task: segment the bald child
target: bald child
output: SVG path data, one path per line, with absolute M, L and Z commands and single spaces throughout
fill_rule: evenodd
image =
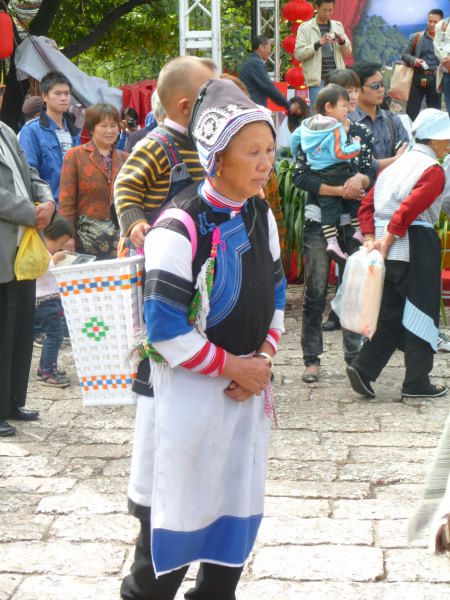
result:
M 163 67 L 158 78 L 157 91 L 166 115 L 163 123 L 155 130 L 149 133 L 129 157 L 123 166 L 116 180 L 114 190 L 114 200 L 122 235 L 130 238 L 136 248 L 143 248 L 145 235 L 163 203 L 173 197 L 174 193 L 180 191 L 180 185 L 175 183 L 173 163 L 184 163 L 186 173 L 190 178 L 186 184 L 204 179 L 204 172 L 199 162 L 197 152 L 188 135 L 187 129 L 192 108 L 195 102 L 198 90 L 206 81 L 216 76 L 211 66 L 196 57 L 185 56 L 171 60 Z

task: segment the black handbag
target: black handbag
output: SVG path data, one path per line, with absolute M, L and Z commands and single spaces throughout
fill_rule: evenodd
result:
M 99 260 L 117 258 L 117 249 L 119 238 L 119 231 L 112 219 L 104 220 L 95 219 L 86 215 L 82 215 L 78 217 L 76 230 L 77 246 L 77 251 L 84 254 L 95 255 Z

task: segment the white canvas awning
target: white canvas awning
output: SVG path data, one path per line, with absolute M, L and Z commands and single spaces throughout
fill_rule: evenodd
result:
M 106 102 L 112 104 L 120 111 L 122 107 L 122 91 L 118 89 L 109 87 L 107 81 L 103 79 L 89 76 L 82 71 L 58 50 L 55 41 L 42 36 L 29 36 L 16 48 L 15 61 L 18 77 L 21 81 L 31 76 L 39 81 L 50 71 L 55 70 L 64 73 L 71 83 L 73 95 L 86 107 L 101 102 Z

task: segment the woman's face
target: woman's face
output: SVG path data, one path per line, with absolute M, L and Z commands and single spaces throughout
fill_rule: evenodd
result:
M 113 145 L 117 138 L 119 130 L 118 124 L 115 120 L 110 117 L 104 117 L 94 128 L 92 135 L 92 138 L 96 146 L 103 148 L 109 147 Z
M 349 96 L 349 100 L 348 104 L 349 110 L 350 113 L 354 112 L 357 106 L 359 96 L 360 92 L 360 88 L 354 87 L 348 87 L 350 88 L 346 88 Z
M 258 194 L 266 182 L 272 169 L 275 155 L 275 143 L 270 126 L 263 122 L 257 122 L 245 126 L 237 133 L 225 150 L 217 159 L 217 172 L 221 174 L 213 178 L 214 183 L 219 192 L 230 199 L 243 202 L 248 198 Z
M 450 150 L 450 140 L 432 140 L 431 145 L 438 159 L 444 158 L 449 152 Z

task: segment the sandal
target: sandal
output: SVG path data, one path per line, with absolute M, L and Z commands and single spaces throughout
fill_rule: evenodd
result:
M 44 381 L 46 377 L 42 369 L 38 368 L 37 371 L 37 379 L 41 381 Z M 54 373 L 61 376 L 61 377 L 65 377 L 67 374 L 66 370 L 62 369 L 57 369 L 52 372 Z
M 61 388 L 69 387 L 71 383 L 69 379 L 56 372 L 52 374 L 43 374 L 42 379 L 40 379 L 40 383 L 47 386 Z
M 349 378 L 352 389 L 359 394 L 365 397 L 371 398 L 375 398 L 375 393 L 373 389 L 370 384 L 370 381 L 363 377 L 359 371 L 352 365 L 348 365 L 346 369 L 347 374 Z
M 305 368 L 305 369 L 302 376 L 302 381 L 308 384 L 315 383 L 319 381 L 319 377 L 320 369 L 319 365 L 310 365 Z
M 401 398 L 435 398 L 445 396 L 448 390 L 448 389 L 445 385 L 437 384 L 439 385 L 430 384 L 427 389 L 422 392 L 408 392 L 402 389 Z

